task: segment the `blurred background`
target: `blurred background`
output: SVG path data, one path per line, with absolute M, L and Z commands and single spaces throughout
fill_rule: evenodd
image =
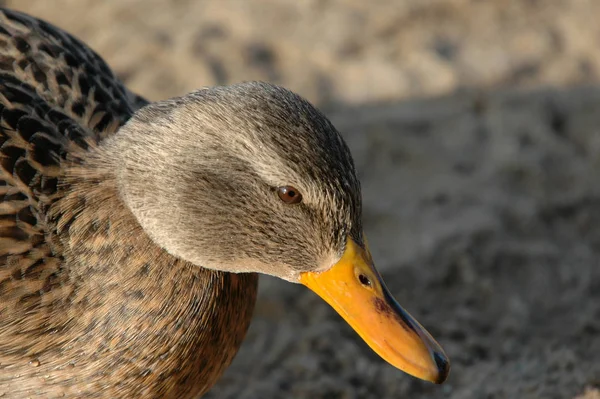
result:
M 396 298 L 439 340 L 452 360 L 452 374 L 443 386 L 435 386 L 404 375 L 381 361 L 325 303 L 303 288 L 263 277 L 254 322 L 235 362 L 208 398 L 555 398 L 600 399 L 600 84 L 600 1 L 590 0 L 303 0 L 118 0 L 7 0 L 0 4 L 30 13 L 69 31 L 97 50 L 131 89 L 152 101 L 180 95 L 200 87 L 249 80 L 265 80 L 288 87 L 321 107 L 344 135 L 354 154 L 363 185 L 365 226 L 375 261 Z

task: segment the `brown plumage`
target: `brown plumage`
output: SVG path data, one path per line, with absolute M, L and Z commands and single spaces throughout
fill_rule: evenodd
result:
M 19 13 L 0 9 L 0 272 L 0 398 L 195 398 L 208 390 L 234 358 L 247 330 L 256 298 L 258 272 L 308 286 L 335 308 L 384 360 L 418 377 L 441 384 L 449 373 L 449 362 L 440 346 L 391 296 L 376 270 L 362 233 L 360 187 L 348 147 L 328 119 L 305 100 L 284 88 L 257 82 L 203 89 L 178 98 L 150 104 L 126 89 L 96 54 L 77 39 L 46 23 Z
M 9 11 L 0 12 L 0 132 L 1 154 L 0 187 L 2 191 L 0 241 L 0 396 L 10 398 L 33 397 L 168 397 L 177 398 L 194 397 L 211 386 L 234 356 L 246 332 L 254 305 L 257 276 L 253 274 L 230 274 L 197 267 L 171 256 L 153 244 L 119 200 L 113 180 L 105 175 L 88 172 L 84 178 L 66 184 L 64 164 L 67 158 L 85 150 L 89 145 L 115 132 L 143 101 L 128 93 L 100 58 L 80 42 L 46 23 Z
M 129 92 L 95 53 L 75 38 L 44 22 L 10 10 L 0 10 L 0 226 L 0 396 L 7 398 L 43 397 L 130 398 L 193 398 L 203 393 L 216 381 L 238 350 L 248 327 L 256 295 L 257 275 L 253 273 L 232 274 L 226 271 L 266 272 L 295 282 L 299 271 L 328 266 L 343 250 L 345 234 L 352 234 L 360 243 L 360 196 L 351 158 L 339 135 L 320 113 L 298 97 L 282 89 L 260 83 L 197 92 L 186 97 L 152 105 L 139 112 L 129 125 L 123 126 L 146 101 Z M 293 208 L 275 200 L 274 186 L 293 183 L 303 190 L 305 202 Z M 196 155 L 180 154 L 190 148 Z M 264 158 L 253 160 L 257 150 Z

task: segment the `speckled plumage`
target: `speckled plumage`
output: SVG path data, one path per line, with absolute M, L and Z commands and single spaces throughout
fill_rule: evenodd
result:
M 130 398 L 193 398 L 208 390 L 232 360 L 246 333 L 255 301 L 258 271 L 295 281 L 296 272 L 328 266 L 342 253 L 346 233 L 360 243 L 360 192 L 349 152 L 336 131 L 322 115 L 299 97 L 274 86 L 257 84 L 198 92 L 185 97 L 148 106 L 146 101 L 128 91 L 98 56 L 77 39 L 42 21 L 3 9 L 0 13 L 0 308 L 0 396 L 7 398 L 43 397 Z M 305 191 L 306 204 L 289 209 L 273 200 L 271 183 L 285 183 L 288 176 Z M 154 152 L 147 138 L 162 134 L 188 148 L 198 142 L 197 124 L 205 130 L 198 153 L 179 159 L 179 153 L 169 154 L 168 143 Z M 234 155 L 209 143 L 225 132 L 240 134 Z M 162 209 L 156 197 L 172 199 L 174 209 Z M 192 129 L 192 135 L 168 136 L 176 129 Z M 190 106 L 192 115 L 177 119 L 172 112 L 184 112 Z M 272 162 L 253 158 L 263 149 Z M 232 201 L 242 188 L 251 197 Z M 165 225 L 180 219 L 182 227 Z M 157 164 L 156 174 L 144 166 Z M 228 215 L 240 203 L 234 219 Z M 204 261 L 210 269 L 197 266 Z
M 78 189 L 65 197 L 69 185 L 56 185 L 65 179 L 61 165 L 68 156 L 116 131 L 144 101 L 127 92 L 100 58 L 79 41 L 43 22 L 9 11 L 0 12 L 0 129 L 1 155 L 0 186 L 2 191 L 0 241 L 0 392 L 6 398 L 35 397 L 193 397 L 210 387 L 233 358 L 247 329 L 255 299 L 256 274 L 235 275 L 199 268 L 169 255 L 151 243 L 126 210 L 117 203 L 118 197 L 103 175 L 76 182 Z M 134 228 L 129 234 L 116 233 L 121 240 L 117 242 L 110 236 L 122 226 Z M 206 313 L 218 309 L 227 317 Z M 77 235 L 67 232 L 77 228 Z

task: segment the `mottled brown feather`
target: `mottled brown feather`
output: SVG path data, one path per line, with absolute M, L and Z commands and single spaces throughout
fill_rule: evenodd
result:
M 45 22 L 8 10 L 0 10 L 0 225 L 0 396 L 4 398 L 38 397 L 43 398 L 194 398 L 206 391 L 228 365 L 239 347 L 247 329 L 255 300 L 257 278 L 256 274 L 231 274 L 203 269 L 173 257 L 152 243 L 119 198 L 114 180 L 100 167 L 77 166 L 89 148 L 119 129 L 146 101 L 126 90 L 99 56 L 78 40 Z

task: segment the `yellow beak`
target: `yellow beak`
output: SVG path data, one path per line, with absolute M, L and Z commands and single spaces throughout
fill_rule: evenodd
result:
M 330 269 L 321 273 L 306 272 L 301 274 L 301 282 L 330 304 L 354 329 L 375 352 L 392 365 L 416 377 L 436 383 L 443 383 L 448 375 L 450 367 L 448 358 L 441 347 L 419 323 L 395 301 L 386 287 L 380 275 L 374 267 L 370 253 L 366 244 L 364 250 L 349 237 L 343 257 Z

